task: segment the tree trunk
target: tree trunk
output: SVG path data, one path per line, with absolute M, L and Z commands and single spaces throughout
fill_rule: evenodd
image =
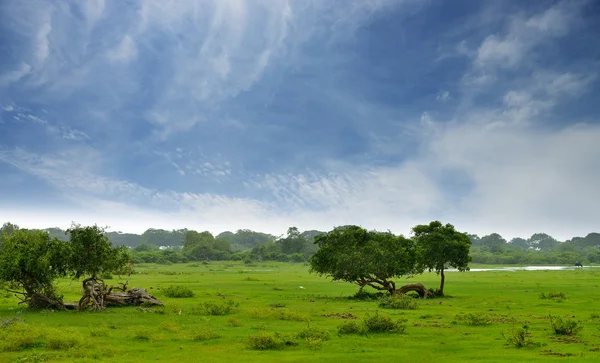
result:
M 445 277 L 444 270 L 442 267 L 441 272 L 441 279 L 439 291 L 439 294 L 443 296 L 444 294 L 444 289 Z
M 426 289 L 424 285 L 420 283 L 412 283 L 414 284 L 409 284 L 405 285 L 394 291 L 394 294 L 401 295 L 406 293 L 410 291 L 414 291 L 418 293 L 420 297 L 426 298 L 434 296 L 432 292 L 427 289 Z
M 150 294 L 144 288 L 135 288 L 128 290 L 126 288 L 127 283 L 121 285 L 123 286 L 116 288 L 122 291 L 112 291 L 114 287 L 107 288 L 102 280 L 93 277 L 84 280 L 82 284 L 82 297 L 77 305 L 77 310 L 81 311 L 89 309 L 93 311 L 103 310 L 108 306 L 125 306 L 152 305 L 163 306 L 163 303 Z

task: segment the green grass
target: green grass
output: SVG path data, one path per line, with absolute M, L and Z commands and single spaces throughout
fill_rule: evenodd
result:
M 165 308 L 142 311 L 133 308 L 111 308 L 100 313 L 54 312 L 50 311 L 32 312 L 25 310 L 14 297 L 0 292 L 0 362 L 146 362 L 150 361 L 257 362 L 369 362 L 392 361 L 430 362 L 498 362 L 570 360 L 600 362 L 600 269 L 541 271 L 447 273 L 445 291 L 448 297 L 440 299 L 419 299 L 417 309 L 399 309 L 381 308 L 377 300 L 347 299 L 357 292 L 356 286 L 346 283 L 334 283 L 309 273 L 305 264 L 261 263 L 249 267 L 242 262 L 212 262 L 207 264 L 139 265 L 135 267 L 137 273 L 131 276 L 129 286 L 147 288 L 149 292 L 165 303 Z M 402 333 L 338 334 L 338 327 L 352 320 L 361 327 L 368 318 L 376 315 L 407 326 Z M 556 334 L 551 324 L 550 315 L 584 328 L 571 335 Z M 78 281 L 63 280 L 58 286 L 66 301 L 77 301 L 80 288 Z M 426 273 L 408 280 L 397 280 L 397 285 L 410 282 L 422 282 L 428 288 L 438 288 L 439 278 L 435 273 Z M 164 290 L 171 285 L 193 290 L 194 297 L 183 298 L 170 297 Z M 518 335 L 536 344 L 509 344 L 507 338 Z M 539 298 L 562 292 L 566 294 L 566 299 Z M 114 283 L 121 280 L 114 275 Z

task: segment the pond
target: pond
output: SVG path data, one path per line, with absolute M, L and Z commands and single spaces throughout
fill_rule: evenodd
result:
M 508 266 L 506 267 L 501 267 L 479 268 L 471 268 L 469 272 L 475 272 L 498 271 L 507 271 L 511 272 L 518 271 L 549 271 L 566 270 L 570 270 L 581 269 L 574 266 Z M 600 267 L 600 266 L 584 266 L 584 268 L 596 268 Z M 448 269 L 447 272 L 456 272 L 459 270 L 453 269 Z

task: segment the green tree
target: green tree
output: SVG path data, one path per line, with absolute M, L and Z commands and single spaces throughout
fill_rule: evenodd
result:
M 122 272 L 131 260 L 126 246 L 113 247 L 111 242 L 105 233 L 104 229 L 95 225 L 83 227 L 77 224 L 73 224 L 71 228 L 67 230 L 70 236 L 71 255 L 69 259 L 69 266 L 71 275 L 75 278 L 79 278 L 83 276 L 88 276 L 95 281 L 102 273 Z
M 472 259 L 469 253 L 471 245 L 471 240 L 467 234 L 456 231 L 453 225 L 449 224 L 443 225 L 438 221 L 434 221 L 427 225 L 417 225 L 412 229 L 416 243 L 418 254 L 418 262 L 420 267 L 431 271 L 435 270 L 437 274 L 441 275 L 441 279 L 439 291 L 440 296 L 444 294 L 445 275 L 444 272 L 448 267 L 453 267 L 461 271 L 469 270 L 468 264 Z
M 278 240 L 277 243 L 282 253 L 290 255 L 297 253 L 301 253 L 306 249 L 307 240 L 302 236 L 297 227 L 289 227 L 287 233 L 286 237 Z
M 55 308 L 64 309 L 62 302 L 62 297 L 58 295 L 53 284 L 54 280 L 67 274 L 68 264 L 69 246 L 65 243 L 55 238 L 51 239 L 47 232 L 36 230 L 17 229 L 8 234 L 3 234 L 3 244 L 0 250 L 0 281 L 8 283 L 10 288 L 23 290 L 21 291 L 12 291 L 23 296 L 22 301 L 27 304 L 29 308 Z
M 416 272 L 415 245 L 413 241 L 402 236 L 397 236 L 389 232 L 368 231 L 358 226 L 344 226 L 336 228 L 329 232 L 318 235 L 313 239 L 320 248 L 310 257 L 310 272 L 328 276 L 334 281 L 344 281 L 357 284 L 361 291 L 366 286 L 392 293 L 396 288 L 393 278 L 414 274 Z

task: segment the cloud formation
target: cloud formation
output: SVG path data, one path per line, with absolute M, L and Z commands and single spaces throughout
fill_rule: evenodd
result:
M 591 34 L 598 26 L 592 2 L 563 0 L 552 4 L 512 2 L 508 5 L 460 4 L 461 18 L 442 1 L 255 1 L 213 0 L 116 2 L 99 0 L 81 3 L 4 1 L 0 7 L 0 29 L 11 49 L 0 69 L 0 171 L 9 190 L 1 193 L 0 218 L 35 227 L 65 226 L 73 220 L 110 225 L 119 230 L 140 232 L 148 228 L 191 228 L 218 231 L 249 228 L 281 235 L 292 224 L 302 229 L 329 229 L 340 224 L 359 224 L 369 228 L 407 233 L 414 224 L 440 219 L 472 233 L 527 237 L 541 230 L 562 239 L 593 232 L 600 215 L 594 202 L 600 198 L 596 185 L 600 182 L 597 66 Z M 50 195 L 61 203 L 51 205 L 38 201 Z

